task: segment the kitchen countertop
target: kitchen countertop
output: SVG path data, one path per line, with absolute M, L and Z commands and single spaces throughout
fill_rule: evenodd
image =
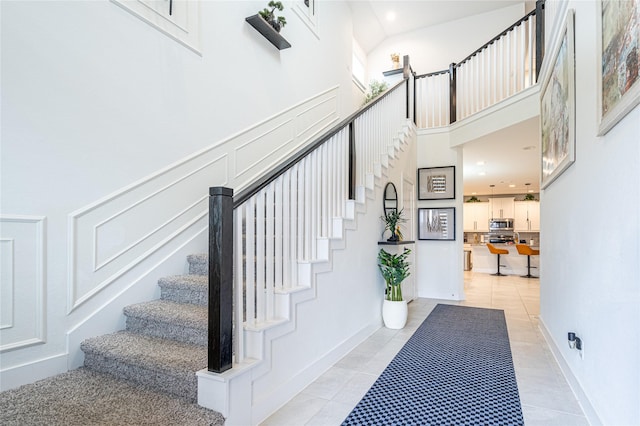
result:
M 464 243 L 464 250 L 471 252 L 472 271 L 486 273 L 496 273 L 496 255 L 490 253 L 485 243 Z M 511 275 L 523 275 L 527 273 L 527 256 L 518 253 L 515 243 L 492 243 L 495 247 L 508 250 L 509 254 L 500 256 L 500 262 L 502 266 L 501 272 Z M 534 255 L 530 257 L 532 269 L 532 274 L 536 276 L 540 273 L 539 266 L 539 255 Z M 533 249 L 538 249 L 538 246 L 529 246 Z

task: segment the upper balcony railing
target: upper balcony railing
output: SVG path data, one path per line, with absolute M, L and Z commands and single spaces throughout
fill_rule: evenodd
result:
M 420 128 L 429 128 L 445 126 L 474 114 L 520 92 L 536 83 L 544 52 L 544 0 L 537 0 L 535 9 L 458 63 L 452 63 L 449 69 L 415 76 L 415 111 L 416 125 Z

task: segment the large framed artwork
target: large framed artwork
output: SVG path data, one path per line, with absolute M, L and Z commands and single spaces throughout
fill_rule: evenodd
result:
M 446 167 L 440 167 L 422 168 L 418 169 L 418 200 L 455 199 L 455 166 L 448 166 Z
M 575 69 L 574 38 L 574 10 L 568 9 L 559 37 L 550 53 L 551 65 L 543 81 L 540 110 L 541 124 L 541 188 L 545 188 L 566 170 L 575 160 Z
M 598 91 L 599 123 L 599 135 L 604 135 L 640 102 L 640 0 L 602 0 L 598 1 L 600 7 L 598 13 L 598 57 L 601 61 L 599 67 Z
M 455 207 L 450 207 L 446 208 L 418 208 L 418 240 L 446 240 L 451 241 L 455 240 Z

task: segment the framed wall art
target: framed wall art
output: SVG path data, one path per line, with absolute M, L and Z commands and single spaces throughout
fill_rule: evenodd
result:
M 455 207 L 449 207 L 447 208 L 418 208 L 418 240 L 436 240 L 455 241 Z
M 559 37 L 550 53 L 551 65 L 543 81 L 542 88 L 540 111 L 541 127 L 541 188 L 545 188 L 566 170 L 575 160 L 575 93 L 574 10 L 568 9 Z
M 600 59 L 598 85 L 599 135 L 604 135 L 640 102 L 640 0 L 599 0 L 598 21 L 597 27 L 598 35 L 598 58 Z
M 418 200 L 455 199 L 455 166 L 449 166 L 447 167 L 440 167 L 422 168 L 418 169 Z

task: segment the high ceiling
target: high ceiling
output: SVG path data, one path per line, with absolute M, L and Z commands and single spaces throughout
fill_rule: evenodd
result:
M 347 0 L 352 11 L 354 36 L 364 51 L 368 53 L 386 38 L 402 33 L 495 10 L 517 4 L 521 4 L 524 0 L 414 0 L 396 1 L 374 0 Z
M 466 143 L 463 148 L 463 175 L 464 195 L 471 195 L 475 193 L 479 195 L 520 194 L 530 191 L 539 193 L 540 150 L 539 145 L 539 119 L 536 117 Z
M 520 194 L 528 191 L 539 192 L 539 178 L 540 160 L 538 119 L 535 118 L 467 143 L 463 149 L 463 175 L 464 195 L 475 193 L 479 195 Z M 522 3 L 524 0 L 417 0 L 409 1 L 347 0 L 352 12 L 354 37 L 367 54 L 384 40 L 398 34 Z M 387 19 L 390 14 L 395 15 L 395 19 Z M 477 164 L 484 161 L 483 167 Z

